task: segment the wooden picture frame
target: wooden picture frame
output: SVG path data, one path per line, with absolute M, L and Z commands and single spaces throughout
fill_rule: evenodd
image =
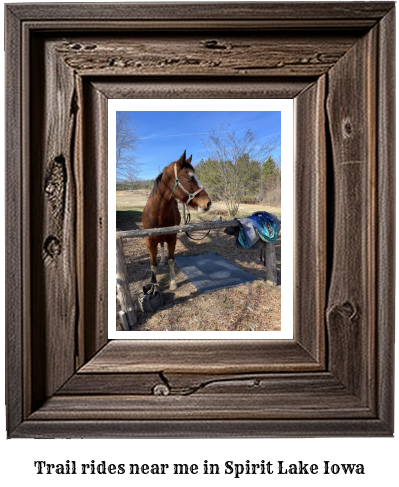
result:
M 393 432 L 394 305 L 394 175 L 395 171 L 394 82 L 395 10 L 393 2 L 279 3 L 243 3 L 135 4 L 6 4 L 6 127 L 7 425 L 9 438 L 105 437 L 392 436 Z M 295 107 L 294 340 L 147 340 L 107 341 L 107 98 L 293 98 Z

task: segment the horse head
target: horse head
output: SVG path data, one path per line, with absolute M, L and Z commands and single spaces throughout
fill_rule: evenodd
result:
M 210 197 L 202 184 L 196 176 L 194 168 L 191 164 L 192 159 L 192 155 L 186 160 L 186 150 L 179 160 L 169 166 L 173 173 L 174 188 L 173 189 L 175 196 L 178 200 L 183 202 L 191 208 L 199 212 L 205 212 L 210 209 L 212 202 Z

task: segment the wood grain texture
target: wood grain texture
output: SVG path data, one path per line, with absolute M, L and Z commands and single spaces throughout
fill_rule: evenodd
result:
M 76 325 L 79 311 L 76 296 L 77 269 L 76 264 L 76 187 L 74 162 L 74 148 L 76 132 L 76 88 L 73 74 L 49 46 L 38 44 L 36 62 L 31 71 L 32 81 L 32 94 L 31 157 L 36 163 L 35 171 L 32 171 L 31 224 L 33 230 L 32 251 L 32 313 L 35 318 L 32 324 L 32 381 L 35 392 L 33 402 L 39 402 L 52 395 L 75 370 L 75 341 Z M 58 107 L 53 110 L 45 110 L 48 106 Z M 43 79 L 49 80 L 44 90 Z
M 85 362 L 107 343 L 108 309 L 108 163 L 108 113 L 107 100 L 101 92 L 93 87 L 90 81 L 83 84 L 82 116 L 83 130 L 85 135 L 83 160 L 84 168 L 84 186 L 85 190 L 83 195 L 84 217 L 84 272 L 85 276 L 84 285 L 84 327 L 82 331 L 84 343 L 84 350 L 80 352 L 83 358 L 81 364 Z
M 143 420 L 121 420 L 114 418 L 110 420 L 39 420 L 35 421 L 27 420 L 14 432 L 14 438 L 116 438 L 249 438 L 259 438 L 304 437 L 308 438 L 321 437 L 383 437 L 391 434 L 391 430 L 380 427 L 382 422 L 377 419 L 347 419 L 343 418 L 333 419 L 324 418 L 320 419 L 293 418 L 286 420 L 269 419 L 256 420 L 252 419 L 232 421 L 220 419 L 197 421 L 194 414 L 188 420 Z
M 117 238 L 142 238 L 146 236 L 153 235 L 157 235 L 174 234 L 187 232 L 191 232 L 199 230 L 204 230 L 221 228 L 232 227 L 238 227 L 240 223 L 236 220 L 226 220 L 222 221 L 208 222 L 200 223 L 196 223 L 184 225 L 177 225 L 169 227 L 152 228 L 148 229 L 140 230 L 134 230 L 120 231 L 116 232 Z
M 268 3 L 191 4 L 183 11 L 174 4 L 68 5 L 7 5 L 7 109 L 15 126 L 7 125 L 7 277 L 13 293 L 7 295 L 7 417 L 9 437 L 204 437 L 275 436 L 391 436 L 393 432 L 393 366 L 394 280 L 392 258 L 394 250 L 394 68 L 392 63 L 394 44 L 394 4 L 385 2 L 313 4 Z M 295 98 L 296 115 L 295 196 L 295 340 L 281 341 L 236 341 L 107 341 L 107 98 L 157 98 Z M 300 246 L 300 221 L 306 223 L 310 246 Z
M 84 200 L 83 196 L 85 192 L 84 175 L 84 156 L 85 136 L 83 120 L 83 113 L 79 108 L 83 106 L 83 83 L 80 77 L 74 76 L 75 92 L 74 102 L 75 108 L 75 124 L 74 135 L 71 149 L 73 161 L 73 178 L 74 176 L 76 206 L 75 213 L 75 236 L 76 274 L 76 301 L 77 313 L 75 325 L 75 371 L 84 361 L 84 331 L 85 301 L 84 282 L 85 278 L 84 251 L 85 247 L 84 236 Z
M 124 373 L 149 372 L 172 372 L 220 374 L 234 372 L 252 372 L 286 370 L 318 370 L 321 366 L 309 353 L 293 340 L 222 340 L 187 340 L 160 340 L 142 341 L 113 340 L 79 370 L 83 373 L 115 372 Z
M 394 378 L 395 310 L 393 304 L 395 301 L 395 166 L 396 161 L 394 141 L 396 136 L 395 127 L 395 41 L 394 37 L 396 28 L 395 19 L 395 11 L 391 10 L 382 20 L 379 25 L 379 38 L 380 52 L 378 60 L 378 74 L 377 81 L 379 88 L 377 103 L 378 130 L 377 135 L 377 166 L 376 170 L 377 186 L 377 194 L 376 249 L 377 253 L 376 270 L 377 294 L 376 298 L 377 320 L 377 344 L 376 353 L 377 357 L 385 356 L 386 360 L 381 363 L 377 371 L 377 380 L 378 394 L 377 401 L 378 415 L 392 432 L 394 425 L 393 395 L 394 387 Z
M 73 376 L 56 394 L 60 396 L 84 394 L 89 395 L 116 395 L 135 396 L 152 395 L 156 386 L 162 384 L 167 387 L 170 395 L 186 396 L 197 393 L 204 394 L 229 394 L 236 395 L 241 393 L 250 394 L 254 391 L 258 394 L 286 394 L 288 390 L 296 394 L 306 391 L 310 394 L 312 391 L 325 392 L 329 395 L 336 393 L 346 394 L 344 386 L 328 372 L 311 373 L 307 372 L 283 373 L 244 373 L 230 374 L 192 373 L 185 372 L 179 373 L 166 371 L 158 373 L 86 373 L 82 371 Z
M 80 373 L 75 375 L 56 393 L 62 395 L 92 395 L 119 395 L 123 389 L 125 395 L 152 395 L 154 387 L 164 382 L 159 374 L 154 373 L 150 374 L 86 374 Z
M 122 419 L 126 420 L 149 419 L 183 419 L 192 417 L 194 410 L 198 419 L 218 419 L 222 417 L 229 420 L 271 418 L 278 419 L 295 417 L 310 418 L 355 417 L 372 418 L 372 410 L 360 407 L 360 401 L 356 396 L 349 394 L 341 382 L 329 373 L 308 374 L 304 373 L 252 375 L 210 376 L 179 374 L 98 374 L 94 375 L 81 373 L 72 378 L 65 386 L 36 413 L 31 416 L 32 420 L 53 420 L 62 410 L 65 419 Z M 161 384 L 171 392 L 163 397 L 156 396 L 156 388 Z M 117 391 L 116 396 L 111 390 Z M 119 393 L 123 387 L 123 394 Z M 115 382 L 119 383 L 118 389 Z
M 287 393 L 274 396 L 270 394 L 244 393 L 240 391 L 233 405 L 230 394 L 197 394 L 190 396 L 152 396 L 133 397 L 121 395 L 113 396 L 54 396 L 46 402 L 44 406 L 30 416 L 30 420 L 34 421 L 47 420 L 55 420 L 61 416 L 66 420 L 90 420 L 94 421 L 105 420 L 123 420 L 127 421 L 142 420 L 182 420 L 195 419 L 199 421 L 211 421 L 223 419 L 227 421 L 267 419 L 284 419 L 288 420 L 293 417 L 307 419 L 314 418 L 317 409 L 317 419 L 347 419 L 351 417 L 359 419 L 372 418 L 372 412 L 367 408 L 362 407 L 356 397 L 344 392 L 340 395 L 335 389 L 328 394 L 325 390 L 320 393 L 313 391 L 309 393 Z M 314 404 L 314 409 L 310 406 L 310 402 Z M 295 407 L 291 400 L 295 399 Z
M 133 327 L 137 322 L 133 304 L 130 293 L 128 277 L 126 269 L 125 257 L 123 249 L 123 238 L 116 238 L 116 279 L 117 297 L 121 307 L 121 310 L 126 318 L 127 321 L 125 330 L 133 329 Z
M 135 3 L 123 4 L 98 4 L 81 6 L 72 4 L 38 4 L 33 7 L 28 4 L 12 5 L 8 6 L 9 10 L 17 17 L 22 20 L 68 20 L 76 21 L 85 19 L 92 21 L 92 26 L 97 21 L 104 20 L 108 21 L 133 19 L 148 20 L 178 20 L 182 23 L 192 19 L 205 21 L 220 20 L 234 20 L 247 21 L 264 19 L 282 22 L 290 20 L 305 24 L 313 20 L 319 21 L 324 20 L 331 22 L 335 20 L 340 22 L 351 21 L 359 25 L 370 26 L 368 20 L 376 22 L 384 16 L 393 6 L 393 2 L 356 2 L 355 6 L 348 2 L 332 2 L 320 4 L 306 3 L 300 5 L 284 2 L 263 3 L 257 2 L 249 2 L 241 3 L 225 2 L 221 5 L 217 3 L 187 3 L 183 10 L 179 4 L 166 3 L 142 4 Z
M 313 80 L 313 77 L 295 78 L 271 78 L 263 77 L 250 79 L 246 78 L 224 78 L 222 84 L 217 80 L 207 78 L 191 77 L 166 77 L 162 78 L 156 77 L 129 76 L 121 78 L 103 78 L 93 77 L 92 85 L 108 99 L 117 98 L 164 98 L 168 99 L 181 98 L 193 99 L 198 98 L 227 98 L 231 99 L 248 97 L 264 99 L 287 98 L 294 98 L 302 91 L 306 89 Z
M 323 76 L 296 97 L 294 103 L 296 142 L 294 146 L 294 203 L 295 207 L 294 218 L 294 317 L 295 337 L 318 361 L 325 363 L 325 332 L 324 321 L 326 290 L 326 256 L 327 239 L 326 216 L 327 209 L 326 202 L 327 197 L 326 174 L 327 169 L 325 133 L 325 114 L 326 80 Z
M 276 255 L 276 249 L 274 243 L 265 243 L 265 251 L 264 255 L 266 271 L 266 281 L 272 285 L 277 287 L 277 278 Z
M 5 64 L 5 68 L 8 74 L 6 81 L 6 87 L 7 95 L 5 109 L 5 115 L 7 122 L 7 135 L 5 149 L 5 157 L 7 162 L 5 176 L 7 182 L 5 194 L 6 227 L 5 242 L 6 251 L 5 260 L 5 270 L 7 278 L 6 295 L 6 360 L 7 380 L 6 384 L 7 416 L 8 431 L 15 429 L 23 419 L 24 411 L 24 396 L 23 369 L 25 364 L 20 360 L 23 355 L 23 330 L 20 324 L 25 323 L 27 318 L 25 309 L 27 293 L 24 284 L 24 268 L 26 253 L 23 252 L 25 235 L 23 223 L 27 221 L 27 217 L 21 196 L 23 192 L 23 184 L 25 177 L 26 166 L 22 162 L 22 155 L 23 149 L 21 145 L 22 133 L 22 108 L 23 100 L 21 96 L 21 64 L 12 62 L 20 54 L 22 43 L 19 20 L 11 11 L 5 10 L 6 24 L 5 47 L 8 54 Z M 8 224 L 14 221 L 13 225 Z
M 331 139 L 333 180 L 334 188 L 333 198 L 334 204 L 333 222 L 332 265 L 329 289 L 327 320 L 329 347 L 329 369 L 338 376 L 349 389 L 366 403 L 370 402 L 369 394 L 373 395 L 374 373 L 368 360 L 373 356 L 375 327 L 374 287 L 375 283 L 375 209 L 374 205 L 375 173 L 375 148 L 376 128 L 375 105 L 375 31 L 372 30 L 353 47 L 334 67 L 328 74 L 329 93 L 327 102 L 328 124 Z
M 56 42 L 56 50 L 68 66 L 82 75 L 98 76 L 117 75 L 143 76 L 147 75 L 168 76 L 207 75 L 211 77 L 223 76 L 248 77 L 262 76 L 277 77 L 319 76 L 331 68 L 344 53 L 355 43 L 358 36 L 354 33 L 348 33 L 337 36 L 328 32 L 312 36 L 302 33 L 282 35 L 282 34 L 265 33 L 234 36 L 225 35 L 201 36 L 187 30 L 184 35 L 150 36 L 146 33 L 120 37 L 115 41 L 111 38 L 95 37 L 83 38 L 75 37 L 72 41 Z

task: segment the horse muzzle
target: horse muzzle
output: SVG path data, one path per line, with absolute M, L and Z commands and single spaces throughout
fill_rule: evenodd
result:
M 198 212 L 202 213 L 203 212 L 207 212 L 211 207 L 212 203 L 213 202 L 209 201 L 206 206 L 206 207 L 199 205 L 198 208 Z

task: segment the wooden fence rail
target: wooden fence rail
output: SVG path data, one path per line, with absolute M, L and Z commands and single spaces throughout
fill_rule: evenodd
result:
M 240 223 L 236 220 L 219 220 L 221 221 L 198 223 L 193 223 L 185 225 L 181 225 L 175 226 L 141 230 L 136 230 L 122 231 L 116 232 L 116 237 L 131 238 L 136 238 L 148 236 L 171 234 L 175 234 L 179 233 L 188 232 L 190 233 L 194 231 L 214 229 L 230 227 L 238 227 Z
M 121 319 L 121 323 L 124 330 L 131 330 L 137 321 L 129 290 L 123 247 L 123 238 L 142 238 L 148 236 L 174 234 L 187 232 L 191 233 L 196 231 L 232 227 L 238 227 L 240 223 L 236 220 L 219 220 L 221 221 L 198 223 L 194 223 L 183 225 L 168 227 L 140 230 L 116 231 L 116 252 L 117 274 L 117 287 L 118 297 L 121 307 L 119 314 Z M 265 254 L 265 261 L 266 281 L 273 285 L 277 285 L 277 273 L 276 262 L 275 243 L 266 243 Z

